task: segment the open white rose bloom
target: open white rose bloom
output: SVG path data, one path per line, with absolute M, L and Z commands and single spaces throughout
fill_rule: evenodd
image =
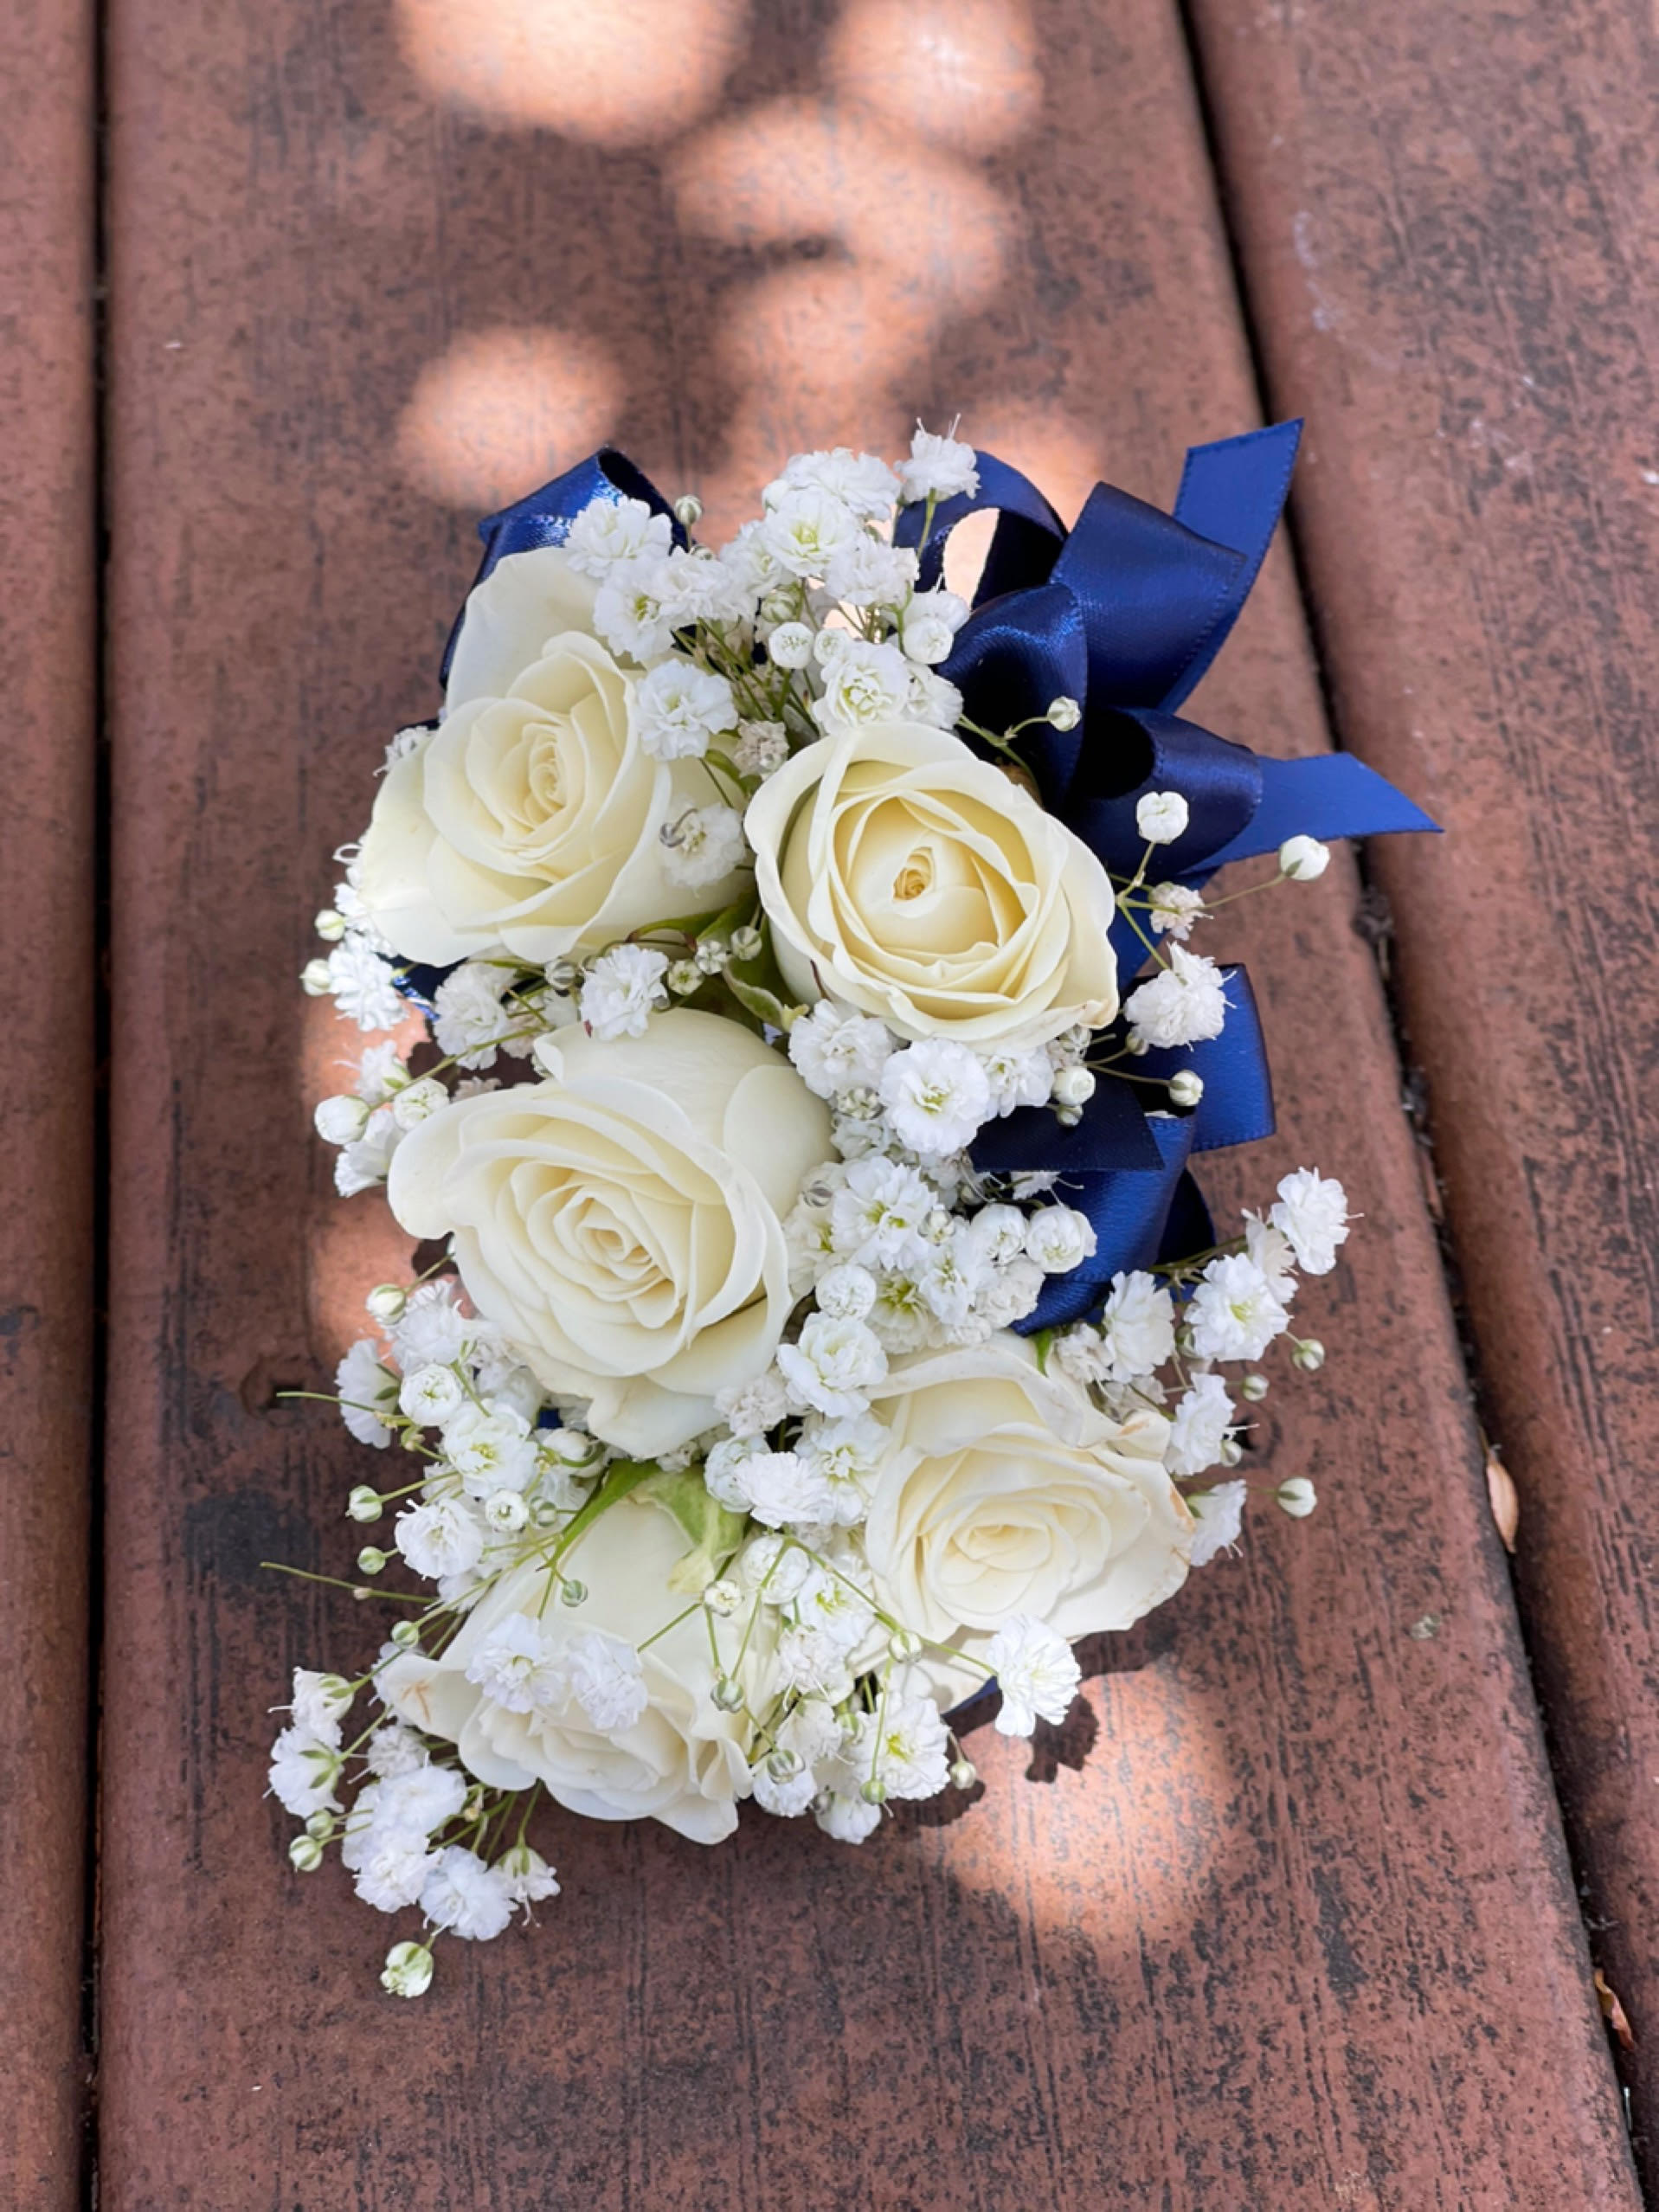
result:
M 377 1285 L 335 1386 L 344 1422 L 383 1470 L 351 1490 L 359 1598 L 389 1600 L 389 1635 L 338 1673 L 298 1672 L 271 1769 L 305 1873 L 335 1845 L 366 1902 L 422 1921 L 391 1951 L 386 1987 L 418 1995 L 438 1936 L 486 1939 L 558 1888 L 543 1849 L 563 1817 L 654 1820 L 694 1844 L 730 1836 L 745 1804 L 858 1843 L 904 1800 L 975 1783 L 961 1732 L 990 1720 L 1010 1735 L 1064 1722 L 1088 1665 L 1079 1641 L 1124 1632 L 1237 1539 L 1250 1495 L 1306 1513 L 1312 1485 L 1238 1474 L 1269 1357 L 1312 1373 L 1324 1350 L 1291 1328 L 1301 1275 L 1328 1271 L 1348 1231 L 1341 1185 L 1302 1169 L 1231 1237 L 1211 1229 L 1182 1170 L 1211 1141 L 1222 1032 L 1252 1015 L 1241 979 L 1188 942 L 1216 912 L 1182 794 L 1083 769 L 1092 717 L 1069 695 L 1006 713 L 1006 673 L 984 679 L 969 602 L 942 582 L 942 540 L 979 490 L 973 449 L 924 433 L 897 466 L 842 450 L 796 456 L 730 545 L 710 552 L 618 456 L 601 456 L 485 526 L 490 552 L 453 640 L 440 714 L 396 736 L 304 982 L 370 1034 L 352 1082 L 316 1108 L 344 1197 L 380 1188 L 417 1252 L 410 1281 Z M 1314 881 L 1323 848 L 1303 836 L 1276 879 Z M 1112 804 L 1127 846 L 1082 834 Z

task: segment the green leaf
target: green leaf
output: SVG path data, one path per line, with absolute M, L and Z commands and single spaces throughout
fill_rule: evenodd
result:
M 741 1542 L 745 1524 L 743 1517 L 722 1506 L 707 1490 L 698 1467 L 674 1472 L 657 1469 L 641 1487 L 641 1494 L 672 1515 L 691 1546 L 676 1565 L 668 1578 L 671 1590 L 697 1597 L 716 1579 Z
M 729 968 L 724 979 L 732 994 L 746 1010 L 775 1030 L 787 1032 L 801 1010 L 794 1006 L 787 1006 L 775 993 L 758 985 L 746 981 Z
M 1058 1333 L 1051 1328 L 1036 1332 L 1029 1340 L 1032 1345 L 1039 1372 L 1045 1374 L 1048 1355 Z

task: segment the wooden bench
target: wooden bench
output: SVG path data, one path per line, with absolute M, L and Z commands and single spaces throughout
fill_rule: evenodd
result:
M 17 924 L 4 1092 L 16 1187 L 1 1218 L 10 1366 L 0 1552 L 16 1659 L 0 1727 L 0 1832 L 17 1927 L 0 2029 L 0 2197 L 107 2212 L 472 2212 L 473 2208 L 1167 2208 L 1167 2212 L 1634 2212 L 1653 2124 L 1659 1720 L 1648 1591 L 1655 1561 L 1652 1030 L 1654 413 L 1643 343 L 1653 214 L 1651 30 L 1619 0 L 1326 0 L 1318 8 L 1199 0 L 393 0 L 237 11 L 111 0 L 103 16 L 0 0 L 0 53 L 27 92 L 1 158 L 13 540 L 0 608 L 20 729 L 0 833 Z M 1269 1397 L 1257 1443 L 1321 1489 L 1311 1521 L 1257 1514 L 1244 1551 L 1094 1661 L 1084 1713 L 1029 1751 L 980 1731 L 982 1798 L 898 1817 L 862 1852 L 758 1818 L 716 1854 L 653 1829 L 550 1826 L 565 1892 L 536 1931 L 453 1957 L 420 2005 L 395 2009 L 373 1979 L 384 1934 L 338 1875 L 290 1876 L 263 1765 L 285 1672 L 372 1630 L 348 1604 L 259 1572 L 273 1553 L 340 1572 L 358 1447 L 279 1390 L 323 1376 L 401 1245 L 377 1199 L 336 1200 L 306 1109 L 341 1039 L 294 981 L 385 736 L 425 712 L 480 511 L 608 436 L 727 527 L 779 457 L 805 441 L 873 445 L 955 412 L 1073 511 L 1096 475 L 1167 503 L 1185 445 L 1296 411 L 1309 421 L 1293 519 L 1196 711 L 1269 751 L 1349 744 L 1414 793 L 1450 834 L 1369 852 L 1228 930 L 1264 1000 L 1285 1134 L 1206 1177 L 1226 1205 L 1302 1160 L 1341 1176 L 1366 1215 L 1344 1269 L 1303 1302 L 1334 1355 L 1318 1383 Z M 107 675 L 108 1161 L 92 1157 L 99 653 Z M 93 55 L 107 118 L 101 408 L 93 408 Z M 1482 1431 L 1501 1446 L 1521 1498 L 1514 1581 L 1489 1509 Z M 1597 2009 L 1598 1964 L 1646 2040 L 1617 2052 Z M 93 1648 L 102 1679 L 96 1796 L 85 1712 Z M 102 1587 L 88 1606 L 87 1501 L 97 1489 Z M 96 1810 L 95 1917 L 80 1863 Z

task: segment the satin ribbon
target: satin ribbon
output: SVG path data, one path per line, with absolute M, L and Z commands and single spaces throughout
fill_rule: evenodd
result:
M 1061 1128 L 1050 1108 L 1026 1108 L 983 1129 L 971 1152 L 973 1165 L 981 1174 L 1051 1173 L 1061 1178 L 1053 1196 L 1085 1214 L 1096 1231 L 1096 1252 L 1073 1271 L 1047 1277 L 1038 1307 L 1015 1328 L 1027 1334 L 1082 1317 L 1099 1305 L 1113 1275 L 1203 1250 L 1214 1240 L 1206 1208 L 1187 1167 L 1193 1154 L 1258 1140 L 1275 1130 L 1272 1090 L 1259 1013 L 1244 968 L 1231 965 L 1220 970 L 1228 1007 L 1225 1026 L 1217 1038 L 1180 1050 L 1152 1051 L 1123 1064 L 1145 1083 L 1129 1083 L 1105 1072 L 1074 1127 Z M 1184 1068 L 1199 1076 L 1205 1086 L 1198 1107 L 1187 1113 L 1167 1112 L 1167 1079 Z M 1122 1043 L 1121 1025 L 1101 1039 L 1106 1052 Z

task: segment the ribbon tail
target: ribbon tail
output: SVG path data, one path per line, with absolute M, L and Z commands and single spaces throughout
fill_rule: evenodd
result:
M 1303 427 L 1299 418 L 1189 449 L 1174 511 L 1175 519 L 1197 535 L 1235 551 L 1242 559 L 1206 635 L 1160 704 L 1167 711 L 1177 710 L 1206 672 L 1227 638 L 1254 583 L 1283 511 Z
M 1439 826 L 1388 781 L 1351 754 L 1339 753 L 1293 760 L 1262 759 L 1263 787 L 1261 802 L 1247 825 L 1226 844 L 1211 852 L 1202 865 L 1206 877 L 1231 862 L 1274 852 L 1289 838 L 1301 833 L 1325 840 L 1407 832 L 1439 832 Z

